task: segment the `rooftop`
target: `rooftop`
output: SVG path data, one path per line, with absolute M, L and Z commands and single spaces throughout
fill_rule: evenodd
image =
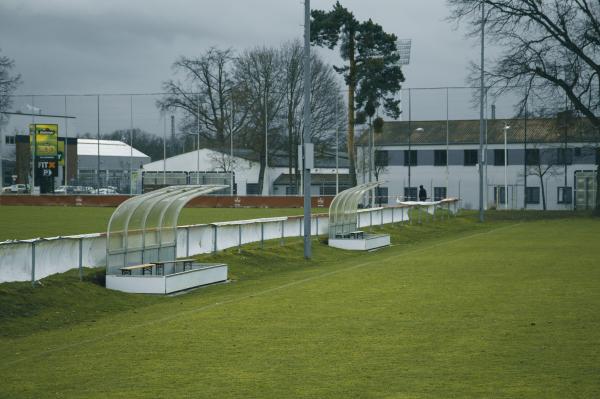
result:
M 131 156 L 136 158 L 143 157 L 149 158 L 149 156 L 123 142 L 114 140 L 99 140 L 99 146 L 98 144 L 98 140 L 94 139 L 87 139 L 79 138 L 77 142 L 77 154 L 80 156 L 84 155 L 91 156 L 98 156 L 98 146 L 101 156 L 116 156 L 127 157 Z
M 566 125 L 561 121 L 555 118 L 521 118 L 519 119 L 501 119 L 487 120 L 487 136 L 488 144 L 503 144 L 504 125 L 510 126 L 507 132 L 507 142 L 512 143 L 524 143 L 526 138 L 528 143 L 541 143 L 564 142 L 566 132 L 568 142 L 600 142 L 600 134 L 585 118 L 576 118 Z M 449 144 L 479 144 L 479 120 L 431 120 L 429 121 L 388 121 L 384 123 L 382 133 L 376 133 L 375 138 L 376 145 L 408 145 L 408 137 L 410 132 L 411 145 L 442 145 L 446 143 L 446 135 L 448 134 Z M 365 131 L 357 142 L 363 145 L 367 143 L 367 136 Z M 423 131 L 416 131 L 419 127 Z

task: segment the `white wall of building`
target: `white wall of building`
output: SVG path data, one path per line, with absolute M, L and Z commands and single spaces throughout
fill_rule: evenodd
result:
M 479 209 L 479 183 L 478 166 L 451 165 L 447 166 L 418 165 L 411 167 L 411 186 L 416 187 L 423 186 L 432 199 L 435 187 L 447 187 L 447 196 L 460 198 L 462 207 L 468 209 Z M 544 190 L 548 210 L 572 210 L 574 205 L 574 190 L 572 204 L 558 204 L 558 187 L 565 186 L 565 172 L 564 164 L 557 164 L 544 177 Z M 403 199 L 405 187 L 408 187 L 408 167 L 403 165 L 388 165 L 381 175 L 379 180 L 385 182 L 381 185 L 388 188 L 388 204 L 394 204 L 397 198 Z M 508 209 L 521 209 L 525 208 L 524 177 L 524 167 L 521 160 L 520 164 L 507 166 L 506 170 L 508 189 Z M 488 159 L 487 175 L 484 193 L 484 202 L 487 208 L 495 207 L 494 187 L 505 185 L 505 167 L 493 165 L 493 159 Z M 585 162 L 579 162 L 574 157 L 573 164 L 567 165 L 566 186 L 575 189 L 574 175 L 577 170 L 596 170 L 594 161 L 588 158 Z M 529 174 L 527 180 L 527 187 L 540 187 L 540 198 L 537 204 L 530 203 L 526 205 L 527 209 L 543 209 L 540 177 Z M 529 144 L 528 149 L 537 148 L 541 151 L 550 148 L 560 148 L 561 144 Z M 420 146 L 411 146 L 411 150 L 445 150 L 446 146 L 422 145 Z M 448 150 L 477 150 L 479 145 L 451 145 Z M 407 150 L 407 146 L 382 146 L 376 150 L 400 151 Z M 368 181 L 368 168 L 365 174 L 359 169 L 357 176 L 359 182 Z M 589 147 L 589 143 L 569 143 L 569 148 L 582 148 Z M 523 144 L 509 144 L 507 150 L 523 150 Z M 488 145 L 488 156 L 495 149 L 504 149 L 504 145 Z M 361 162 L 363 149 L 359 149 L 357 159 Z M 506 204 L 500 204 L 499 208 L 504 208 Z
M 224 155 L 220 153 L 206 148 L 198 151 L 194 151 L 167 158 L 166 162 L 161 160 L 144 165 L 143 171 L 164 171 L 183 171 L 187 172 L 204 171 L 222 171 L 220 159 Z M 252 161 L 239 157 L 233 157 L 233 167 L 238 195 L 247 195 L 247 190 L 248 184 L 257 184 L 259 179 L 260 165 L 258 162 Z M 288 167 L 269 167 L 265 172 L 265 178 L 268 183 L 268 192 L 262 191 L 263 195 L 286 195 L 285 188 L 273 186 L 274 181 L 281 175 L 289 172 Z M 335 168 L 315 168 L 310 171 L 314 174 L 320 173 L 325 174 L 336 174 Z M 313 196 L 319 195 L 319 187 L 312 187 Z M 348 168 L 340 168 L 339 173 L 348 173 Z

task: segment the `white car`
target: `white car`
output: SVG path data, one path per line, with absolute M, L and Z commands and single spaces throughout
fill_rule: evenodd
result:
M 13 184 L 13 185 L 6 187 L 2 188 L 2 192 L 9 192 L 14 194 L 19 193 L 27 193 L 29 190 L 27 185 L 25 184 Z
M 113 195 L 118 194 L 118 192 L 112 188 L 101 188 L 98 190 L 98 194 L 101 195 Z

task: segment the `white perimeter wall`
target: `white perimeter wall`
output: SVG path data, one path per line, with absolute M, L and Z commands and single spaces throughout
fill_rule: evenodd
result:
M 81 267 L 97 267 L 106 265 L 106 234 L 88 234 L 76 236 L 57 237 L 45 239 L 25 240 L 0 243 L 0 282 L 39 280 L 50 275 Z M 303 217 L 290 217 L 285 220 L 260 223 L 249 223 L 245 221 L 225 226 L 219 226 L 208 224 L 185 226 L 178 227 L 177 236 L 177 256 L 182 257 L 208 253 L 263 240 L 279 239 L 283 237 L 296 237 L 303 236 Z M 359 210 L 359 227 L 385 224 L 410 220 L 408 207 L 390 207 Z M 312 219 L 311 234 L 328 235 L 328 215 L 315 215 Z

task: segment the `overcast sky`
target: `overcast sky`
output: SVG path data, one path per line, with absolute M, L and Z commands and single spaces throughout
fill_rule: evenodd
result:
M 15 60 L 16 68 L 24 80 L 17 92 L 31 94 L 140 93 L 161 91 L 161 82 L 172 76 L 171 64 L 179 55 L 195 56 L 212 46 L 239 50 L 256 46 L 268 45 L 277 46 L 285 41 L 303 36 L 303 3 L 299 0 L 172 0 L 168 1 L 128 0 L 1 0 L 0 5 L 0 46 L 3 54 Z M 464 85 L 469 61 L 478 60 L 479 49 L 477 41 L 465 39 L 464 31 L 454 29 L 453 24 L 445 21 L 449 12 L 444 0 L 341 0 L 342 4 L 353 12 L 359 21 L 370 18 L 401 38 L 413 38 L 411 64 L 404 69 L 406 78 L 405 87 L 455 86 Z M 334 1 L 312 0 L 312 9 L 331 9 Z M 317 50 L 333 63 L 340 63 L 337 51 Z

